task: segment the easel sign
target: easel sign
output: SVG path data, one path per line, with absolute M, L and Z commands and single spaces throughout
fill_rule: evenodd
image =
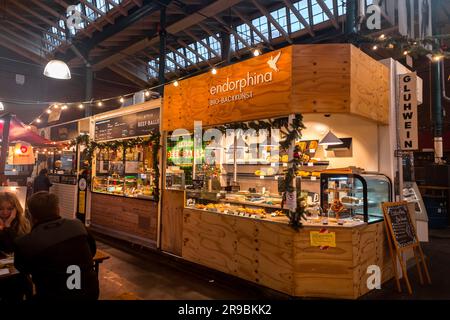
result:
M 431 284 L 431 280 L 421 247 L 409 212 L 407 202 L 403 201 L 404 202 L 386 202 L 382 204 L 386 227 L 389 247 L 393 264 L 395 275 L 397 288 L 400 293 L 401 289 L 397 268 L 396 257 L 398 257 L 409 293 L 412 294 L 412 291 L 408 276 L 405 262 L 402 257 L 402 253 L 412 248 L 416 262 L 417 270 L 419 275 L 420 283 L 423 284 L 423 278 L 421 264 L 425 273 L 428 284 Z M 415 253 L 417 248 L 419 254 Z

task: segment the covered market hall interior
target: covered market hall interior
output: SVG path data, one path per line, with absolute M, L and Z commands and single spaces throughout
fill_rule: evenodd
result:
M 0 301 L 47 300 L 286 300 L 293 301 L 318 299 L 375 300 L 450 300 L 450 163 L 450 1 L 442 0 L 155 0 L 1 0 L 0 11 Z

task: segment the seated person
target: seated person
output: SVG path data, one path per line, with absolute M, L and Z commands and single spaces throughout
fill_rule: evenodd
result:
M 14 240 L 19 237 L 29 233 L 31 229 L 31 225 L 27 217 L 25 216 L 24 211 L 17 197 L 14 193 L 6 192 L 0 192 L 0 251 L 7 255 L 13 253 L 14 245 Z M 32 288 L 28 278 L 24 275 L 18 275 L 13 278 L 7 279 L 3 279 L 0 286 L 0 301 L 12 301 L 23 300 L 24 295 L 31 295 Z M 0 252 L 0 258 L 3 258 L 2 255 Z
M 34 298 L 41 300 L 98 300 L 99 290 L 98 276 L 94 268 L 93 258 L 96 251 L 95 241 L 86 229 L 82 222 L 78 220 L 61 218 L 59 214 L 58 197 L 45 191 L 34 193 L 27 202 L 33 225 L 32 232 L 16 240 L 15 266 L 20 272 L 31 275 L 37 292 Z
M 0 251 L 8 254 L 13 252 L 14 240 L 18 237 L 22 236 L 30 232 L 31 226 L 17 197 L 14 193 L 6 192 L 0 192 Z

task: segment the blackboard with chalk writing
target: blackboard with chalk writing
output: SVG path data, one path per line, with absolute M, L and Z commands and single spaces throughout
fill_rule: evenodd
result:
M 383 204 L 385 218 L 391 232 L 393 241 L 395 242 L 397 248 L 404 248 L 419 243 L 409 214 L 408 207 L 406 202 L 398 202 L 396 203 L 387 203 Z

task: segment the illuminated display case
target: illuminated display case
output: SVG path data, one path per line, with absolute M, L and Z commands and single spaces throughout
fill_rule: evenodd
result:
M 390 180 L 387 176 L 377 173 L 362 173 L 358 174 L 354 173 L 323 173 L 320 178 L 321 184 L 321 204 L 323 213 L 329 217 L 338 219 L 362 221 L 369 223 L 379 222 L 383 220 L 383 211 L 381 206 L 382 202 L 387 202 L 392 200 L 392 185 Z
M 153 192 L 155 184 L 153 167 L 152 152 L 150 147 L 142 147 L 138 146 L 132 148 L 112 150 L 100 150 L 96 152 L 95 172 L 92 179 L 92 192 L 110 194 L 120 196 L 148 199 L 153 199 Z

